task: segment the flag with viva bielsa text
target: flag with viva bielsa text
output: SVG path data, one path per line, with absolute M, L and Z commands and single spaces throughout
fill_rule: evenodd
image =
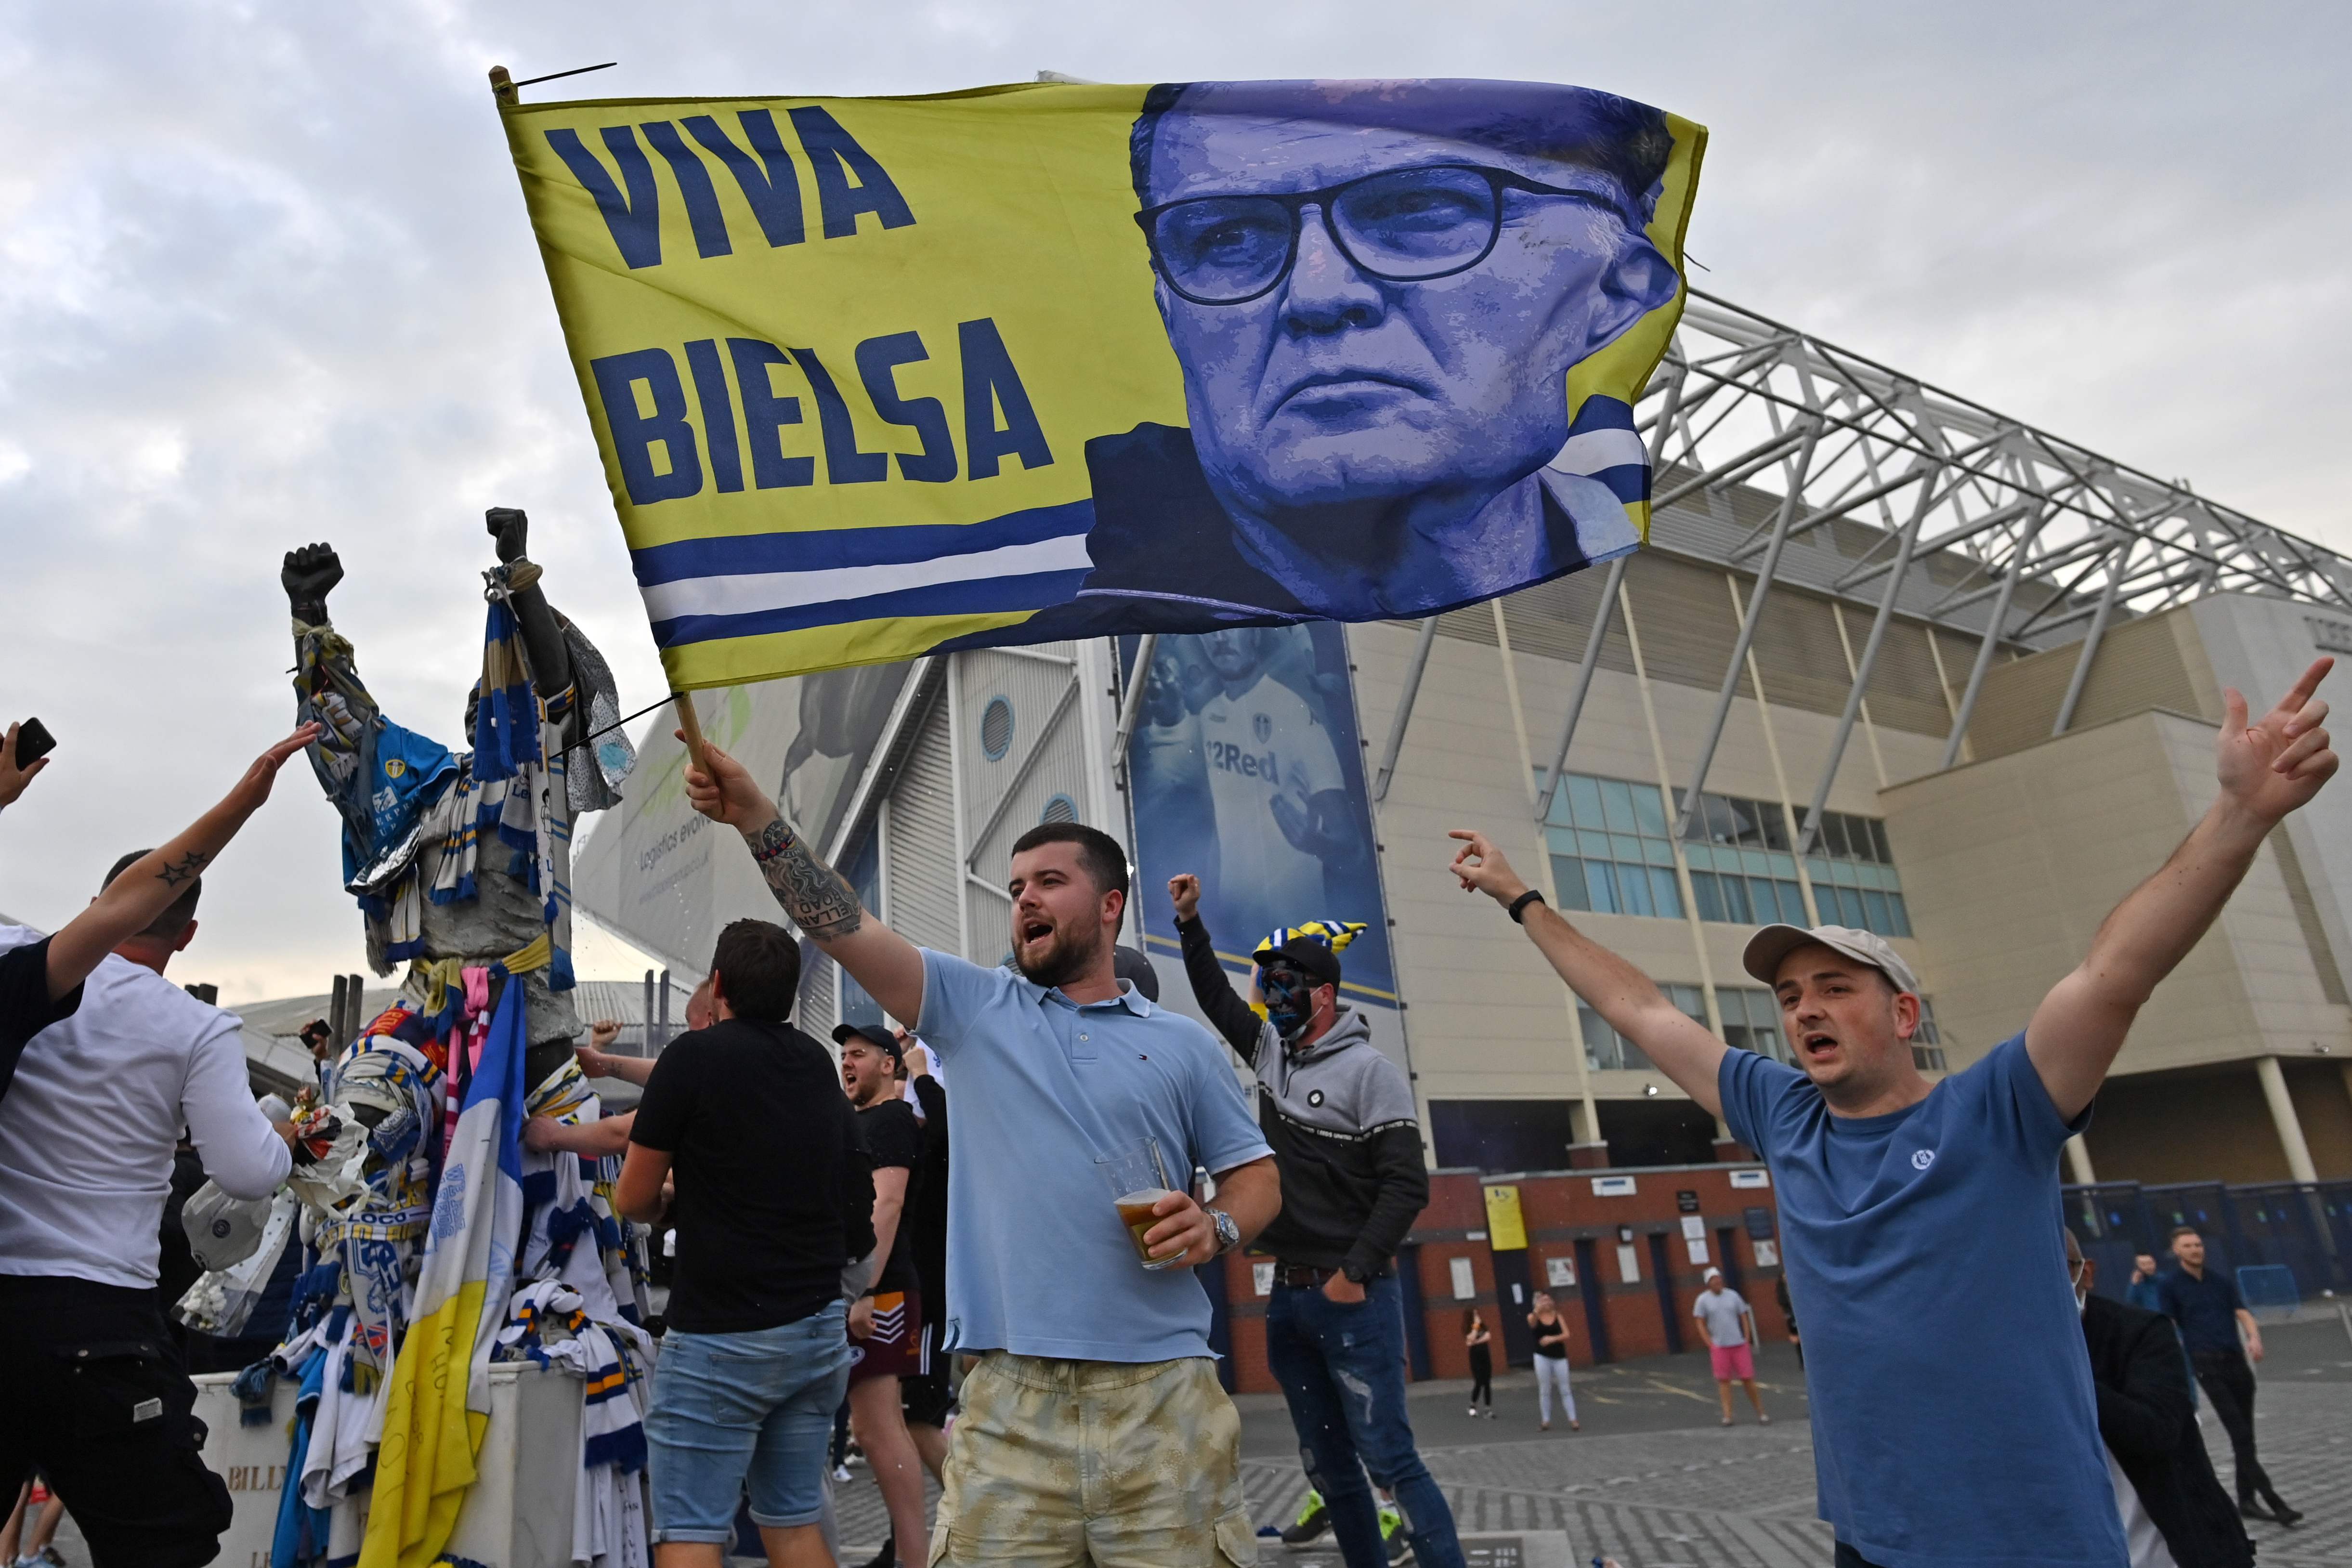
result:
M 1086 636 L 1427 616 L 1633 551 L 1648 530 L 1651 466 L 1636 413 L 1684 306 L 1684 240 L 1707 133 L 1664 111 L 1583 87 L 1434 79 L 1008 86 L 919 98 L 501 101 L 503 121 L 655 637 L 677 689 L 707 688 L 949 649 Z

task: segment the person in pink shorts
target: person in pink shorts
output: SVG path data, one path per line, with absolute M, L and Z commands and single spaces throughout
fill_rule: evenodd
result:
M 1732 1386 L 1735 1380 L 1743 1385 L 1760 1424 L 1769 1424 L 1755 1378 L 1753 1356 L 1754 1321 L 1751 1309 L 1739 1293 L 1727 1288 L 1719 1269 L 1710 1266 L 1705 1272 L 1705 1289 L 1695 1301 L 1693 1316 L 1700 1324 L 1708 1343 L 1713 1375 L 1717 1380 L 1724 1426 L 1734 1425 Z

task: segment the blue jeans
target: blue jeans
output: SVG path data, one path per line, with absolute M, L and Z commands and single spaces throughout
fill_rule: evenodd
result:
M 751 1518 L 762 1526 L 789 1527 L 817 1523 L 824 1512 L 826 1446 L 834 1412 L 843 1397 L 849 1369 L 845 1305 L 838 1300 L 817 1313 L 775 1328 L 742 1333 L 700 1334 L 672 1330 L 663 1342 L 645 1424 L 649 1451 L 653 1542 L 726 1542 L 731 1540 L 739 1497 L 748 1489 Z
M 1386 1568 L 1386 1553 L 1366 1472 L 1393 1497 L 1423 1568 L 1463 1568 L 1464 1558 L 1449 1507 L 1416 1451 L 1405 1401 L 1403 1327 L 1399 1283 L 1392 1276 L 1370 1280 L 1362 1304 L 1334 1304 L 1318 1289 L 1277 1285 L 1268 1304 L 1266 1351 L 1269 1367 L 1281 1385 L 1301 1444 L 1302 1461 L 1310 1483 L 1323 1497 L 1347 1568 Z

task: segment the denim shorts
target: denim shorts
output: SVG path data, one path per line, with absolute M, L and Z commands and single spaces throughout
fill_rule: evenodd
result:
M 724 1542 L 731 1541 L 739 1497 L 748 1488 L 751 1519 L 762 1526 L 787 1527 L 816 1523 L 823 1511 L 826 1448 L 835 1412 L 844 1397 L 849 1366 L 845 1305 L 837 1301 L 811 1316 L 770 1330 L 709 1335 L 673 1331 L 664 1340 L 645 1424 L 648 1442 L 654 1542 Z

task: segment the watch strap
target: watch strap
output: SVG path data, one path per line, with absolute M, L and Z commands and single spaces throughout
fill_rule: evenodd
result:
M 1524 923 L 1524 913 L 1528 904 L 1545 902 L 1540 890 L 1530 888 L 1522 893 L 1507 906 L 1508 916 L 1516 923 Z

